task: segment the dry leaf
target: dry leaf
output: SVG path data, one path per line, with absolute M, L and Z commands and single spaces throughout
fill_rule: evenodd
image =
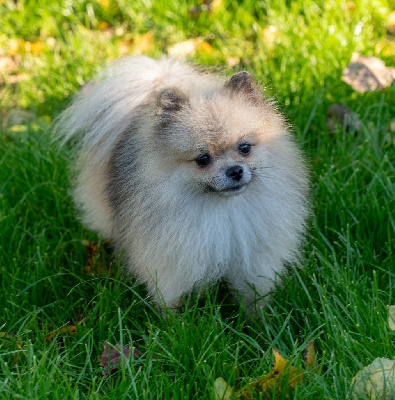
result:
M 352 1 L 348 1 L 342 8 L 346 10 L 352 11 L 352 12 L 356 11 L 357 7 L 355 3 Z
M 240 62 L 240 58 L 238 57 L 228 57 L 226 60 L 226 62 L 229 67 L 233 67 L 239 64 Z
M 76 334 L 77 330 L 77 326 L 84 325 L 85 321 L 87 317 L 87 314 L 81 314 L 76 317 L 71 321 L 69 325 L 66 326 L 52 332 L 46 336 L 46 342 L 48 342 L 52 341 L 55 337 L 59 335 L 60 337 L 60 341 L 63 341 L 65 335 L 66 336 L 71 336 Z
M 395 76 L 395 68 L 386 67 L 383 61 L 375 57 L 369 57 L 359 56 L 358 54 L 354 54 L 351 63 L 343 72 L 342 80 L 349 85 L 355 90 L 362 93 L 369 91 L 381 90 L 391 85 Z
M 41 41 L 32 42 L 26 41 L 25 44 L 25 51 L 29 53 L 36 54 L 40 54 L 44 51 L 45 47 L 45 43 Z
M 340 104 L 332 104 L 328 109 L 326 121 L 326 125 L 330 133 L 336 132 L 337 128 L 345 128 L 347 132 L 351 130 L 355 131 L 359 131 L 361 128 L 361 122 L 359 119 L 358 114 L 354 113 L 349 109 L 345 106 Z
M 177 43 L 171 46 L 167 49 L 169 55 L 182 58 L 187 56 L 190 55 L 194 55 L 196 52 L 197 47 L 198 47 L 203 40 L 200 36 L 196 38 L 191 39 L 181 42 Z
M 215 381 L 214 386 L 215 395 L 217 400 L 222 399 L 227 400 L 231 398 L 249 400 L 253 399 L 255 394 L 264 399 L 272 399 L 273 395 L 273 389 L 276 389 L 276 393 L 285 392 L 294 389 L 296 385 L 302 382 L 304 378 L 302 370 L 289 364 L 289 363 L 277 350 L 273 349 L 275 360 L 274 369 L 264 376 L 246 385 L 246 386 L 239 390 L 232 396 L 232 388 L 228 387 L 226 382 L 223 378 L 219 378 Z M 314 344 L 311 344 L 308 348 L 311 353 L 310 356 L 313 361 L 313 352 L 315 356 Z
M 148 53 L 152 51 L 154 46 L 154 35 L 151 31 L 146 33 L 137 35 L 134 40 L 133 45 L 133 53 L 134 55 L 138 55 Z
M 371 400 L 389 400 L 394 398 L 395 394 L 395 361 L 384 358 L 376 358 L 371 364 L 359 371 L 351 381 L 352 393 L 352 399 L 355 400 L 359 399 L 363 396 Z
M 388 307 L 388 322 L 389 328 L 391 331 L 395 331 L 395 305 L 392 305 Z M 395 126 L 395 121 L 393 121 L 392 122 Z M 394 130 L 395 132 L 395 128 L 394 126 Z
M 210 54 L 213 52 L 213 49 L 211 45 L 207 42 L 203 41 L 204 42 L 201 42 L 197 49 L 198 51 L 203 53 Z
M 263 41 L 268 47 L 272 47 L 275 43 L 276 41 L 279 37 L 280 32 L 278 27 L 273 25 L 268 25 L 270 26 L 265 27 L 262 32 L 262 37 Z
M 96 0 L 104 10 L 109 10 L 112 2 L 112 0 Z
M 214 391 L 215 399 L 218 400 L 229 400 L 232 394 L 232 389 L 222 377 L 220 377 L 215 380 L 214 385 Z
M 103 31 L 109 28 L 109 23 L 105 21 L 101 21 L 100 23 L 99 21 L 98 28 L 99 30 Z
M 208 54 L 211 54 L 213 50 L 211 45 L 204 41 L 202 37 L 197 37 L 192 39 L 191 39 L 175 44 L 171 46 L 167 49 L 169 55 L 180 58 L 184 58 L 188 56 L 192 56 L 196 54 L 196 51 L 201 51 Z
M 118 46 L 120 54 L 123 56 L 128 55 L 131 51 L 132 46 L 134 41 L 130 40 L 123 39 L 118 42 Z
M 263 377 L 247 385 L 235 394 L 236 398 L 248 400 L 252 399 L 254 394 L 261 394 L 265 398 L 272 399 L 273 388 L 277 388 L 277 392 L 282 392 L 290 389 L 294 389 L 295 385 L 301 383 L 303 380 L 303 376 L 302 372 L 299 368 L 289 365 L 288 361 L 283 357 L 280 354 L 277 350 L 273 349 L 273 351 L 275 358 L 275 365 L 273 370 Z
M 109 346 L 108 342 L 104 342 L 104 347 L 102 355 L 99 362 L 100 366 L 104 367 L 103 374 L 107 375 L 119 369 L 120 364 L 122 359 L 122 354 L 125 358 L 129 358 L 130 354 L 130 346 L 123 346 L 122 352 L 119 344 L 113 346 Z M 133 349 L 133 358 L 140 358 L 143 354 L 142 352 L 136 349 Z
M 317 364 L 316 353 L 315 349 L 314 342 L 311 342 L 304 352 L 304 360 L 306 364 L 306 368 L 310 370 L 315 370 L 318 368 Z
M 388 33 L 393 34 L 395 34 L 395 11 L 392 11 L 389 16 L 388 18 L 387 25 L 387 29 Z
M 4 129 L 12 127 L 18 125 L 24 125 L 28 123 L 33 121 L 35 118 L 35 114 L 29 111 L 17 108 L 16 108 L 12 110 L 2 118 L 2 125 Z
M 66 336 L 75 335 L 77 331 L 77 327 L 74 325 L 71 325 L 64 327 L 51 333 L 46 336 L 46 342 L 49 342 L 53 340 L 55 336 L 61 335 L 62 339 L 66 334 Z
M 85 274 L 93 276 L 102 276 L 111 275 L 111 269 L 107 268 L 103 261 L 103 250 L 97 242 L 93 241 L 83 240 L 82 243 L 85 247 L 88 254 L 87 260 L 82 272 Z

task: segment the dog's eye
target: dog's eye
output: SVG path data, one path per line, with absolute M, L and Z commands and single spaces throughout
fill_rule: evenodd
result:
M 202 154 L 195 158 L 195 160 L 196 164 L 200 167 L 205 167 L 209 165 L 211 161 L 211 156 L 208 154 Z
M 238 147 L 239 152 L 243 155 L 248 155 L 250 153 L 251 149 L 251 145 L 248 143 L 241 143 Z

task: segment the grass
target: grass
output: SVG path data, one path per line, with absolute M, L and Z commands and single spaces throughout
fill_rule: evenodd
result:
M 157 1 L 43 1 L 39 3 L 6 0 L 0 3 L 1 43 L 5 57 L 11 56 L 17 67 L 0 76 L 0 109 L 5 117 L 10 110 L 29 109 L 34 121 L 2 129 L 0 143 L 0 397 L 6 399 L 137 399 L 213 399 L 213 382 L 222 375 L 236 389 L 270 371 L 273 365 L 272 347 L 277 349 L 295 365 L 303 366 L 302 352 L 313 338 L 317 349 L 318 371 L 307 372 L 307 379 L 290 396 L 295 399 L 345 399 L 350 390 L 350 381 L 358 371 L 378 357 L 395 358 L 394 333 L 389 331 L 386 306 L 394 303 L 394 146 L 390 125 L 395 115 L 394 86 L 382 92 L 358 94 L 339 80 L 354 51 L 380 57 L 389 65 L 395 56 L 395 50 L 386 31 L 386 20 L 393 5 L 383 0 L 350 2 L 330 1 L 218 1 L 213 13 L 202 13 L 197 20 L 187 16 L 189 3 Z M 82 273 L 87 256 L 82 240 L 98 240 L 107 264 L 113 262 L 105 244 L 79 224 L 68 192 L 67 163 L 69 149 L 53 149 L 49 121 L 65 106 L 70 96 L 108 61 L 126 52 L 160 56 L 174 43 L 200 36 L 209 44 L 190 56 L 194 61 L 231 74 L 232 70 L 249 69 L 266 87 L 269 95 L 275 95 L 290 121 L 311 165 L 313 210 L 302 269 L 291 269 L 258 320 L 246 320 L 242 308 L 229 306 L 221 288 L 213 288 L 203 303 L 194 303 L 181 314 L 162 319 L 146 301 L 144 289 L 122 275 L 119 265 L 112 265 L 112 272 L 92 275 Z M 114 376 L 105 377 L 98 362 L 105 342 L 133 346 L 144 352 L 143 358 L 127 360 Z M 326 110 L 332 103 L 342 103 L 359 114 L 362 124 L 359 133 L 340 129 L 330 134 L 325 127 Z M 86 316 L 74 335 L 60 334 L 56 340 L 46 340 L 48 334 L 67 326 L 79 316 Z M 274 40 L 266 37 L 269 24 L 278 27 Z M 239 62 L 233 68 L 228 64 L 231 57 Z

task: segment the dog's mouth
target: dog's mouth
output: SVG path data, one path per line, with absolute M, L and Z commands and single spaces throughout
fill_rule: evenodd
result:
M 227 195 L 238 194 L 243 192 L 246 190 L 247 184 L 239 185 L 225 188 L 221 189 L 218 189 L 212 186 L 207 184 L 206 187 L 206 192 L 221 194 L 227 196 Z

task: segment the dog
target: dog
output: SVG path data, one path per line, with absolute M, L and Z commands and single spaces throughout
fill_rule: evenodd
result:
M 288 123 L 278 110 L 274 101 L 264 97 L 259 87 L 248 72 L 239 72 L 228 78 L 203 72 L 186 63 L 165 57 L 157 61 L 147 57 L 128 57 L 114 63 L 100 74 L 79 93 L 57 122 L 57 136 L 63 142 L 74 141 L 73 197 L 85 225 L 113 243 L 116 253 L 122 254 L 125 269 L 140 282 L 145 284 L 154 302 L 172 309 L 179 306 L 184 295 L 223 281 L 250 306 L 257 300 L 262 304 L 262 298 L 274 287 L 277 275 L 284 270 L 286 264 L 297 262 L 305 233 L 309 209 L 308 193 L 309 187 L 308 171 L 301 152 L 293 140 Z

